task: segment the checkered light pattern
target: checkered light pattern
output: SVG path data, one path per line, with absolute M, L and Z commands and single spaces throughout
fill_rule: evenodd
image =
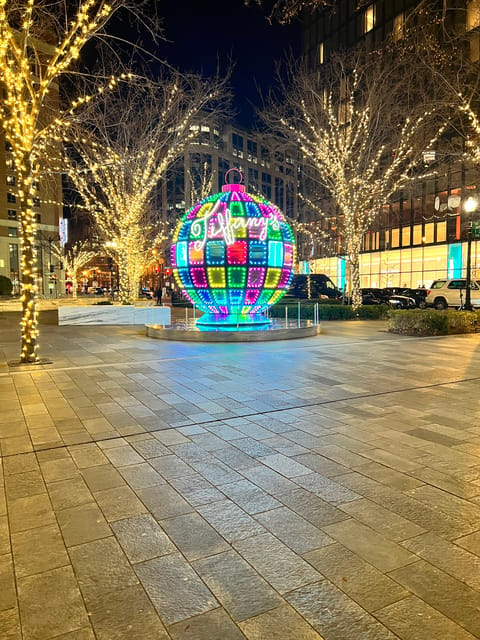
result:
M 295 256 L 295 241 L 291 228 L 278 208 L 260 196 L 246 193 L 242 184 L 229 184 L 224 186 L 222 192 L 209 196 L 193 206 L 183 217 L 176 230 L 171 251 L 171 262 L 177 283 L 191 301 L 202 311 L 227 320 L 257 316 L 282 298 L 292 281 Z

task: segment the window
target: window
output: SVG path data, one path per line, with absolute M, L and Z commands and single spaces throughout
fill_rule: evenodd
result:
M 440 242 L 445 242 L 446 240 L 446 231 L 447 229 L 445 220 L 441 222 L 438 222 L 436 226 L 437 237 L 436 239 L 437 243 Z
M 233 133 L 232 136 L 232 143 L 233 147 L 239 150 L 243 150 L 243 138 L 240 134 Z
M 17 211 L 12 209 L 8 209 L 8 219 L 11 220 L 16 220 L 17 218 Z
M 15 185 L 15 176 L 11 175 L 7 175 L 6 178 L 6 184 L 9 185 Z
M 318 46 L 318 60 L 319 64 L 323 64 L 324 62 L 324 44 L 322 41 Z
M 363 16 L 363 33 L 367 33 L 373 29 L 375 22 L 375 5 L 371 3 L 365 10 Z
M 15 227 L 8 227 L 8 237 L 18 237 L 18 229 Z
M 399 247 L 399 228 L 395 228 L 391 230 L 391 248 L 394 248 Z
M 9 192 L 7 192 L 7 202 L 10 203 L 16 203 L 16 197 L 13 193 Z
M 40 198 L 38 197 L 33 197 L 33 203 L 35 207 L 40 207 Z
M 477 62 L 480 58 L 480 34 L 477 32 L 472 32 L 469 36 L 470 54 L 470 58 L 471 62 Z
M 252 140 L 247 139 L 247 157 L 248 161 L 250 161 L 256 164 L 257 162 L 258 150 L 258 146 L 256 142 Z
M 13 148 L 10 142 L 6 141 L 5 142 L 5 151 L 11 152 L 12 150 L 13 152 Z
M 10 266 L 10 270 L 11 274 L 18 274 L 19 270 L 19 253 L 17 244 L 9 244 L 9 252 Z
M 35 215 L 36 221 L 39 225 L 41 222 L 41 214 L 37 213 Z M 183 202 L 182 206 L 184 207 L 185 203 Z
M 398 41 L 404 37 L 405 21 L 405 17 L 403 12 L 394 17 L 393 24 L 393 33 L 392 31 L 394 41 Z
M 447 288 L 452 289 L 465 289 L 466 284 L 466 280 L 452 280 L 447 286 Z
M 14 159 L 10 157 L 6 159 L 6 168 L 14 171 L 15 167 Z
M 480 0 L 471 0 L 467 2 L 466 11 L 466 30 L 469 31 L 480 26 Z

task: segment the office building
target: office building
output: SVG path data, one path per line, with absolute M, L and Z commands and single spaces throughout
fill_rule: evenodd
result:
M 452 161 L 442 154 L 442 141 L 439 141 L 434 154 L 425 161 L 431 163 L 432 170 L 428 179 L 417 181 L 413 180 L 397 193 L 390 204 L 384 206 L 373 225 L 364 236 L 360 261 L 361 287 L 403 286 L 414 287 L 424 284 L 428 286 L 434 279 L 442 277 L 465 277 L 466 273 L 468 225 L 472 217 L 480 216 L 480 202 L 477 210 L 467 212 L 464 205 L 468 198 L 480 198 L 480 176 L 477 167 L 471 162 Z M 304 53 L 311 69 L 319 69 L 334 51 L 352 48 L 364 40 L 371 48 L 381 46 L 386 37 L 402 38 L 409 13 L 418 3 L 407 0 L 379 0 L 369 3 L 355 3 L 350 0 L 339 0 L 334 9 L 320 10 L 304 21 Z M 323 220 L 323 227 L 331 232 L 331 243 L 318 244 L 310 266 L 317 273 L 326 273 L 341 287 L 347 287 L 345 261 L 342 255 L 341 238 L 336 235 L 341 227 L 338 219 Z M 466 32 L 469 40 L 470 59 L 474 62 L 480 59 L 480 0 L 457 3 L 446 11 L 447 22 L 459 32 Z M 480 278 L 480 249 L 475 239 L 472 245 L 471 276 Z

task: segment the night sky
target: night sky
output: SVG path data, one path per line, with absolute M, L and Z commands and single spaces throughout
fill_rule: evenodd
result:
M 256 6 L 245 7 L 243 0 L 164 0 L 158 3 L 159 14 L 163 17 L 165 36 L 170 42 L 160 45 L 157 54 L 174 66 L 184 71 L 201 72 L 207 76 L 215 73 L 218 61 L 222 70 L 226 69 L 230 57 L 235 65 L 231 80 L 233 95 L 233 108 L 237 112 L 236 120 L 240 125 L 249 126 L 254 122 L 254 106 L 260 106 L 261 102 L 257 85 L 265 95 L 275 82 L 275 64 L 293 50 L 297 55 L 300 47 L 300 32 L 298 24 L 285 26 L 268 23 L 265 12 Z

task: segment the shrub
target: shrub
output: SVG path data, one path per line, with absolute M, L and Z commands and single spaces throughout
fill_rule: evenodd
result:
M 339 304 L 335 300 L 332 304 L 322 303 L 318 305 L 318 316 L 319 320 L 349 320 L 358 318 L 363 319 L 386 319 L 389 308 L 384 305 L 376 305 L 362 306 L 355 312 L 350 305 Z M 298 308 L 297 303 L 291 302 L 286 303 L 280 302 L 270 309 L 270 316 L 276 318 L 285 318 L 285 307 L 288 307 L 288 318 L 293 319 L 298 317 Z M 308 319 L 313 321 L 314 315 L 315 302 L 307 302 L 303 301 L 300 306 L 300 318 L 304 320 Z
M 448 329 L 448 334 L 465 333 L 471 333 L 475 331 L 478 325 L 480 327 L 480 315 L 478 312 L 462 311 L 455 311 L 447 311 Z
M 361 319 L 384 319 L 388 318 L 390 308 L 386 305 L 362 305 L 358 310 L 358 317 Z
M 13 287 L 11 280 L 8 277 L 0 275 L 0 295 L 11 295 Z
M 103 300 L 93 303 L 96 305 L 113 305 L 113 302 L 109 300 Z
M 400 334 L 425 336 L 467 333 L 474 332 L 480 324 L 480 313 L 476 312 L 449 310 L 445 311 L 439 311 L 431 309 L 416 309 L 412 310 L 398 310 L 390 311 L 389 316 L 389 331 Z

